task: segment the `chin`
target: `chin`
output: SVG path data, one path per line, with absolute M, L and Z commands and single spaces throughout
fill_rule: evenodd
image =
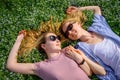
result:
M 55 50 L 58 52 L 59 52 L 62 50 L 60 49 Z
M 72 38 L 74 39 L 70 39 L 73 40 L 79 40 L 76 38 Z
M 57 48 L 56 46 L 56 50 L 61 50 L 61 48 Z
M 70 38 L 68 39 L 74 40 L 78 40 L 80 38 L 76 36 L 77 37 Z

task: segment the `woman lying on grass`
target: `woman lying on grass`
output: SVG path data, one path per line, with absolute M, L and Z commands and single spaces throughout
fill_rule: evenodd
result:
M 115 34 L 111 29 L 107 23 L 105 19 L 102 15 L 101 12 L 100 7 L 96 6 L 92 6 L 78 7 L 71 6 L 66 10 L 67 14 L 67 18 L 63 20 L 62 24 L 61 25 L 61 29 L 60 29 L 63 34 L 66 38 L 68 38 L 72 40 L 78 40 L 78 42 L 75 47 L 76 48 L 83 51 L 88 57 L 99 64 L 104 67 L 106 71 L 106 75 L 104 76 L 97 76 L 102 80 L 116 80 L 117 77 L 117 80 L 120 80 L 120 37 Z M 83 25 L 86 19 L 85 20 L 85 15 L 81 12 L 85 10 L 88 10 L 93 12 L 94 14 L 93 22 L 91 26 L 86 30 L 83 27 Z

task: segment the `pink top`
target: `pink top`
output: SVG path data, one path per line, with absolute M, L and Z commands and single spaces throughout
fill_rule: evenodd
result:
M 39 77 L 40 77 L 45 80 L 90 80 L 86 74 L 84 72 L 76 63 L 76 62 L 69 58 L 64 55 L 64 53 L 59 53 L 61 54 L 57 56 L 50 59 L 48 59 L 44 61 L 35 63 L 35 65 L 37 68 L 37 70 L 35 71 Z

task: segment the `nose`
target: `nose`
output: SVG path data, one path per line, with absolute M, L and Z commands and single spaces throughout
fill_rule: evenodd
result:
M 72 34 L 72 33 L 71 29 L 69 32 L 68 30 L 68 36 Z
M 60 40 L 58 39 L 56 39 L 56 42 L 60 42 Z
M 71 38 L 71 37 L 74 38 L 74 34 L 75 36 L 74 31 L 75 30 L 71 30 L 70 32 L 69 30 L 68 38 L 72 39 Z
M 60 41 L 61 40 L 56 39 L 56 43 L 58 43 L 59 45 Z

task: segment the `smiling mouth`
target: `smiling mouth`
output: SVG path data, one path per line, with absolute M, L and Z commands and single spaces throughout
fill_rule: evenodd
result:
M 76 37 L 77 36 L 77 32 L 74 32 L 73 37 Z

